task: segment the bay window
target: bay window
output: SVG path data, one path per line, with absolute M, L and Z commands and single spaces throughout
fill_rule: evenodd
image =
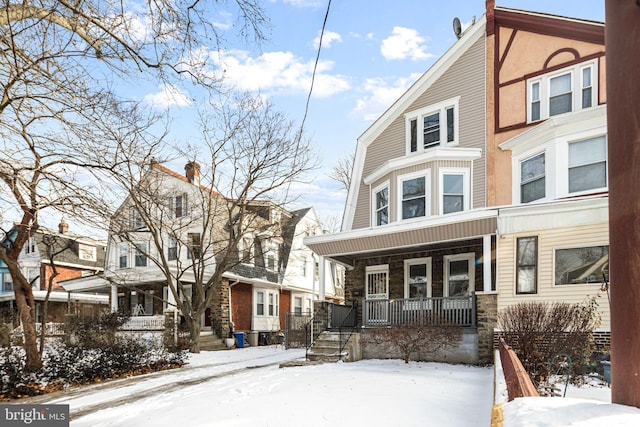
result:
M 545 153 L 540 153 L 521 162 L 520 165 L 520 203 L 526 203 L 544 198 L 546 193 Z
M 378 226 L 385 225 L 389 223 L 389 186 L 387 182 L 373 190 L 373 225 Z
M 568 154 L 569 152 L 568 166 L 569 192 L 571 193 L 607 187 L 607 157 L 606 136 L 599 136 L 594 138 L 569 143 Z
M 427 186 L 428 180 L 423 172 L 416 176 L 407 176 L 399 177 L 399 205 L 400 209 L 399 216 L 402 220 L 421 217 L 428 215 L 429 209 Z

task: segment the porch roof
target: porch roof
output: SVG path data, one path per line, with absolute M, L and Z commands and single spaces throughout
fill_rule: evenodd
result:
M 305 238 L 304 243 L 317 254 L 352 266 L 356 259 L 372 256 L 390 254 L 405 250 L 415 250 L 449 242 L 478 238 L 483 236 L 496 234 L 498 213 L 498 209 L 483 209 L 415 221 L 394 223 L 383 226 Z

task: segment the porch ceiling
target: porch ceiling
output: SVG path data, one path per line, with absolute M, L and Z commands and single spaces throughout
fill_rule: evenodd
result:
M 335 234 L 327 236 L 321 236 L 317 239 L 305 240 L 305 244 L 318 254 L 348 265 L 353 265 L 355 260 L 372 256 L 388 255 L 450 246 L 452 242 L 467 240 L 495 234 L 497 229 L 497 215 L 489 215 L 484 217 L 452 222 L 432 224 L 427 223 L 414 223 L 409 227 L 405 226 L 394 228 L 381 227 L 374 229 L 359 230 Z

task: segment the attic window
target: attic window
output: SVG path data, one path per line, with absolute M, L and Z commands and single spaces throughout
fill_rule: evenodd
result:
M 421 152 L 437 146 L 445 146 L 456 145 L 458 142 L 458 106 L 459 96 L 415 111 L 410 112 L 405 115 L 406 125 L 406 135 L 407 153 Z

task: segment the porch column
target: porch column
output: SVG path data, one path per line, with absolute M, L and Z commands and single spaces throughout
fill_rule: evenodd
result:
M 493 287 L 492 284 L 492 273 L 491 269 L 492 265 L 491 235 L 484 235 L 483 238 L 483 292 L 491 292 Z
M 325 270 L 325 266 L 326 262 L 324 256 L 319 256 L 319 279 L 318 277 L 319 283 L 319 300 L 324 302 L 325 298 L 325 276 L 326 278 Z
M 110 287 L 110 308 L 111 312 L 117 312 L 118 310 L 118 292 L 117 285 L 111 282 Z
M 167 311 L 177 311 L 176 302 L 173 292 L 171 292 L 170 286 L 167 285 Z

